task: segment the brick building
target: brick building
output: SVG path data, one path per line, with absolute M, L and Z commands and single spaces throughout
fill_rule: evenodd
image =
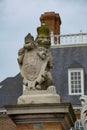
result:
M 87 64 L 86 60 L 87 54 L 87 33 L 83 33 L 81 32 L 77 34 L 71 34 L 61 35 L 60 32 L 61 19 L 58 13 L 52 12 L 47 12 L 43 14 L 42 14 L 40 18 L 40 21 L 45 23 L 49 28 L 51 33 L 51 44 L 52 42 L 51 51 L 52 55 L 54 64 L 52 71 L 53 80 L 56 87 L 58 93 L 61 97 L 62 98 L 62 102 L 71 102 L 77 118 L 77 122 L 75 124 L 75 128 L 83 129 L 81 125 L 80 118 L 81 103 L 80 99 L 79 99 L 81 95 L 86 95 L 87 93 L 87 87 L 86 89 L 87 83 Z M 14 77 L 10 77 L 4 80 L 0 83 L 1 88 L 0 89 L 0 113 L 1 113 L 0 118 L 0 126 L 1 128 L 3 123 L 7 118 L 9 123 L 10 122 L 11 124 L 11 126 L 15 128 L 15 124 L 9 121 L 8 115 L 3 121 L 3 118 L 2 113 L 4 113 L 4 111 L 3 109 L 5 105 L 16 105 L 18 97 L 22 94 L 22 80 L 20 74 L 19 74 Z M 33 129 L 31 124 L 31 128 L 27 128 L 30 126 L 24 126 L 25 128 L 25 130 L 29 129 Z M 12 129 L 11 128 L 10 129 L 8 124 L 8 130 Z M 17 130 L 19 130 L 21 129 L 19 126 Z M 0 130 L 4 130 L 5 129 L 0 128 Z M 74 128 L 71 129 L 74 130 Z

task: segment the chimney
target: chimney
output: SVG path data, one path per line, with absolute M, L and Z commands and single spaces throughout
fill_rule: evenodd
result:
M 45 13 L 41 15 L 40 20 L 40 21 L 45 23 L 48 27 L 50 30 L 50 32 L 54 34 L 55 35 L 60 35 L 60 30 L 61 20 L 59 14 L 54 12 L 45 12 Z

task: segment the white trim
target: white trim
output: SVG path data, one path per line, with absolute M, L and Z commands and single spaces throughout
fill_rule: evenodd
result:
M 69 95 L 83 95 L 84 93 L 84 69 L 82 68 L 72 68 L 68 69 L 68 85 Z M 72 73 L 76 72 L 80 72 L 81 76 L 81 92 L 76 92 L 78 93 L 73 92 L 72 94 L 71 89 L 71 73 L 74 72 Z M 77 89 L 78 89 L 78 88 L 77 87 Z
M 55 44 L 53 45 L 52 43 L 51 48 L 62 48 L 75 47 L 82 47 L 86 46 L 87 48 L 87 43 L 81 43 L 83 44 L 79 43 L 77 44 Z

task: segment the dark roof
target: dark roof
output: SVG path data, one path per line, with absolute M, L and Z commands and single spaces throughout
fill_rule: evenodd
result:
M 79 99 L 80 95 L 78 96 L 68 95 L 68 68 L 76 68 L 74 67 L 78 68 L 76 67 L 80 68 L 84 68 L 85 74 L 85 93 L 83 94 L 87 94 L 87 59 L 86 61 L 87 57 L 87 46 L 82 45 L 84 46 L 74 47 L 76 46 L 72 47 L 64 47 L 58 48 L 60 47 L 52 48 L 51 51 L 53 56 L 54 66 L 52 71 L 52 75 L 54 80 L 54 83 L 57 89 L 57 91 L 62 98 L 63 102 L 71 102 L 73 104 L 79 104 L 81 103 Z
M 76 61 L 72 61 L 74 62 L 70 64 L 69 68 L 84 68 L 81 64 Z
M 63 102 L 71 102 L 73 104 L 80 104 L 80 100 L 79 99 L 80 95 L 78 96 L 72 96 L 68 95 L 68 68 L 72 68 L 76 67 L 84 68 L 85 74 L 85 94 L 87 94 L 87 62 L 87 46 L 86 46 L 82 45 L 84 46 L 74 47 L 57 47 L 51 48 L 52 55 L 54 63 L 54 66 L 52 70 L 52 74 L 54 82 L 55 87 L 56 85 L 57 92 L 61 97 Z M 19 74 L 14 77 L 11 77 L 6 79 L 0 83 L 0 85 L 4 85 L 2 86 L 4 87 L 0 88 L 0 106 L 7 105 L 12 105 L 17 103 L 18 96 L 19 97 L 22 93 L 22 80 L 20 76 L 20 74 Z
M 2 87 L 0 89 L 0 107 L 3 107 L 5 105 L 12 105 L 17 104 L 17 98 L 20 97 L 18 96 L 22 94 L 22 80 L 20 74 L 16 75 L 15 77 L 11 77 L 7 78 L 0 83 L 0 84 Z

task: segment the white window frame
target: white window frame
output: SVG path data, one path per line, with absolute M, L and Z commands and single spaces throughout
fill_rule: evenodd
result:
M 84 69 L 82 68 L 69 68 L 68 71 L 68 85 L 69 95 L 83 95 L 84 93 Z M 71 89 L 71 73 L 74 73 L 75 71 L 76 73 L 79 72 L 80 72 L 81 76 L 81 81 L 80 79 L 81 83 L 81 92 L 74 93 L 74 91 L 72 94 Z
M 69 129 L 72 130 L 80 129 L 79 130 L 82 128 L 83 128 L 81 121 L 81 119 L 77 119 L 73 128 Z
M 75 129 L 78 129 L 76 128 L 80 129 L 82 126 L 81 119 L 77 119 L 75 123 Z

